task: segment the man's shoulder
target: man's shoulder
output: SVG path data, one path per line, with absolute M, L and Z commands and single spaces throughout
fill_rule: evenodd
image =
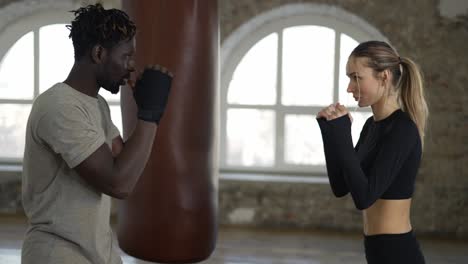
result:
M 63 108 L 74 107 L 80 106 L 81 104 L 77 97 L 75 95 L 70 87 L 63 83 L 57 83 L 47 90 L 38 96 L 34 101 L 34 106 L 37 110 L 42 109 L 48 111 L 52 110 L 53 111 L 59 111 Z
M 101 107 L 108 108 L 109 108 L 109 105 L 107 101 L 102 95 L 99 94 L 97 95 L 98 103 Z

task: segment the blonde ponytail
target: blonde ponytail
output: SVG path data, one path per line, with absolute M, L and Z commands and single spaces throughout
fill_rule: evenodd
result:
M 411 59 L 402 57 L 400 59 L 402 70 L 401 78 L 396 89 L 400 91 L 400 101 L 403 111 L 407 112 L 416 125 L 420 135 L 422 144 L 424 147 L 424 141 L 426 125 L 429 113 L 427 104 L 424 95 L 424 87 L 422 74 L 418 65 L 413 61 Z

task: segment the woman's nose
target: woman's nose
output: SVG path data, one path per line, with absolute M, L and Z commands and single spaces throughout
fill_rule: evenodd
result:
M 354 90 L 354 86 L 350 81 L 349 83 L 346 91 L 349 93 L 352 93 Z

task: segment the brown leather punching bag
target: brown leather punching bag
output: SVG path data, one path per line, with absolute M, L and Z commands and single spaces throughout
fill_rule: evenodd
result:
M 123 0 L 123 8 L 137 25 L 136 46 L 136 62 L 138 70 L 149 64 L 159 64 L 168 68 L 174 75 L 168 104 L 157 131 L 152 153 L 143 174 L 129 198 L 120 204 L 117 233 L 120 246 L 128 254 L 143 260 L 167 263 L 194 263 L 208 258 L 215 248 L 217 233 L 217 167 L 215 141 L 217 135 L 215 118 L 217 105 L 219 35 L 217 0 Z M 129 88 L 122 88 L 122 105 L 124 132 L 125 139 L 136 123 L 136 107 Z

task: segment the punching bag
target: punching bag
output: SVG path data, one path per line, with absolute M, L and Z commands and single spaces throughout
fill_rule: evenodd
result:
M 120 246 L 127 254 L 148 261 L 168 263 L 194 263 L 208 258 L 215 248 L 217 233 L 217 166 L 215 142 L 217 135 L 216 123 L 218 76 L 219 30 L 217 0 L 123 0 L 123 9 L 137 25 L 136 46 L 136 59 L 137 69 L 142 70 L 147 64 L 159 64 L 167 68 L 174 74 L 167 107 L 158 128 L 151 155 L 142 175 L 130 196 L 120 203 L 118 220 L 117 233 Z M 125 86 L 122 90 L 122 113 L 124 132 L 124 138 L 128 138 L 136 123 L 136 107 L 129 88 Z

